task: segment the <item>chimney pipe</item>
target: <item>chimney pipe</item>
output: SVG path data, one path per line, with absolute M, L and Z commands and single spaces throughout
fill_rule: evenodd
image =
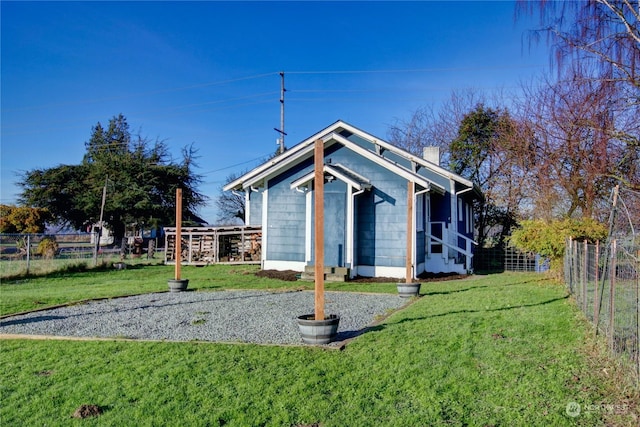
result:
M 427 147 L 423 147 L 423 158 L 426 160 L 439 166 L 440 164 L 440 151 L 438 146 L 425 146 Z

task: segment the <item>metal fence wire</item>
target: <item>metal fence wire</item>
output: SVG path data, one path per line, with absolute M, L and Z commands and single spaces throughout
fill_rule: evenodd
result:
M 605 336 L 611 351 L 626 358 L 633 364 L 637 377 L 640 377 L 640 351 L 639 347 L 640 325 L 640 248 L 633 239 L 614 239 L 606 244 L 590 244 L 585 241 L 568 240 L 565 253 L 564 264 L 565 282 L 580 308 L 589 320 L 594 323 L 596 333 Z
M 155 242 L 151 241 L 143 248 L 138 248 L 134 240 L 130 245 L 126 238 L 121 245 L 101 246 L 96 245 L 97 233 L 20 234 L 4 234 L 0 235 L 0 278 L 4 278 L 28 274 L 44 274 L 63 269 L 71 265 L 84 264 L 91 266 L 96 265 L 100 262 L 119 260 L 124 256 L 139 257 L 145 256 L 149 258 L 154 256 L 155 248 Z
M 475 271 L 496 272 L 510 271 L 513 272 L 545 272 L 549 270 L 549 261 L 537 254 L 526 253 L 510 247 L 498 246 L 487 248 L 477 248 L 474 255 L 473 264 Z

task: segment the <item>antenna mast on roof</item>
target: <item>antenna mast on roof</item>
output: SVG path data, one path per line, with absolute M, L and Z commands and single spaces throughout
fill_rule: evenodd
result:
M 280 111 L 280 128 L 274 128 L 274 130 L 281 134 L 277 141 L 279 145 L 278 154 L 282 154 L 285 150 L 284 140 L 286 135 L 285 131 L 284 118 L 284 96 L 286 90 L 284 84 L 284 72 L 280 72 L 281 80 L 281 89 L 280 102 L 281 106 Z

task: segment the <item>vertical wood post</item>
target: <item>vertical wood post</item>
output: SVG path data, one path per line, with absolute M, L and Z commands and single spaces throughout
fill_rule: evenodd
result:
M 583 281 L 582 293 L 583 311 L 586 315 L 587 311 L 588 299 L 588 291 L 587 293 L 588 285 L 588 242 L 586 238 L 583 243 L 584 256 L 583 265 L 582 281 Z
M 181 270 L 181 235 L 182 213 L 182 189 L 177 187 L 176 192 L 176 224 L 175 247 L 175 280 L 180 280 Z
M 577 241 L 574 241 L 573 250 L 573 258 L 572 264 L 573 274 L 572 274 L 574 285 L 575 287 L 573 291 L 578 290 L 579 282 L 579 249 L 578 247 L 579 245 Z
M 413 210 L 414 188 L 414 183 L 408 180 L 407 189 L 407 231 L 406 254 L 406 283 L 412 283 L 413 276 L 412 273 L 413 241 Z
M 596 241 L 595 254 L 595 264 L 594 295 L 594 316 L 595 334 L 598 335 L 599 318 L 600 306 L 599 283 L 599 254 L 600 250 L 599 241 Z
M 636 263 L 636 289 L 635 287 L 636 295 L 636 351 L 640 352 L 640 274 L 637 273 L 640 272 L 640 248 L 637 252 Z M 637 364 L 636 366 L 637 385 L 640 386 L 640 354 L 636 356 L 636 360 Z
M 31 242 L 30 235 L 27 235 L 26 242 L 26 274 L 30 274 L 30 270 L 31 246 Z
M 315 218 L 315 239 L 314 243 L 315 267 L 314 273 L 315 283 L 315 320 L 325 320 L 324 307 L 324 169 L 324 143 L 322 139 L 315 140 L 314 153 L 314 196 Z
M 609 313 L 608 336 L 609 344 L 611 351 L 614 351 L 614 337 L 615 331 L 614 327 L 615 309 L 615 292 L 616 272 L 617 250 L 617 246 L 616 241 L 614 238 L 611 244 L 611 266 L 609 274 L 610 289 L 609 302 Z

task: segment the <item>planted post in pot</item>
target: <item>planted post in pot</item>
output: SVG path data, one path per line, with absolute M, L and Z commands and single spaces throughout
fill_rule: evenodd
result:
M 407 193 L 407 234 L 406 257 L 406 265 L 405 282 L 401 282 L 397 283 L 397 289 L 400 297 L 407 298 L 418 296 L 421 285 L 422 284 L 413 282 L 412 257 L 413 259 L 413 216 L 414 194 L 414 183 L 408 180 Z
M 175 252 L 175 262 L 174 279 L 169 279 L 168 284 L 170 292 L 180 292 L 186 290 L 188 285 L 189 279 L 181 279 L 181 266 L 182 244 L 181 234 L 182 214 L 182 189 L 177 187 L 176 192 L 176 230 L 174 250 Z
M 320 139 L 315 141 L 314 154 L 314 195 L 315 217 L 315 284 L 314 288 L 315 292 L 314 304 L 315 308 L 314 314 L 300 315 L 297 319 L 303 342 L 310 344 L 327 344 L 334 339 L 338 328 L 340 317 L 336 315 L 325 315 L 324 310 L 324 190 L 324 142 Z

